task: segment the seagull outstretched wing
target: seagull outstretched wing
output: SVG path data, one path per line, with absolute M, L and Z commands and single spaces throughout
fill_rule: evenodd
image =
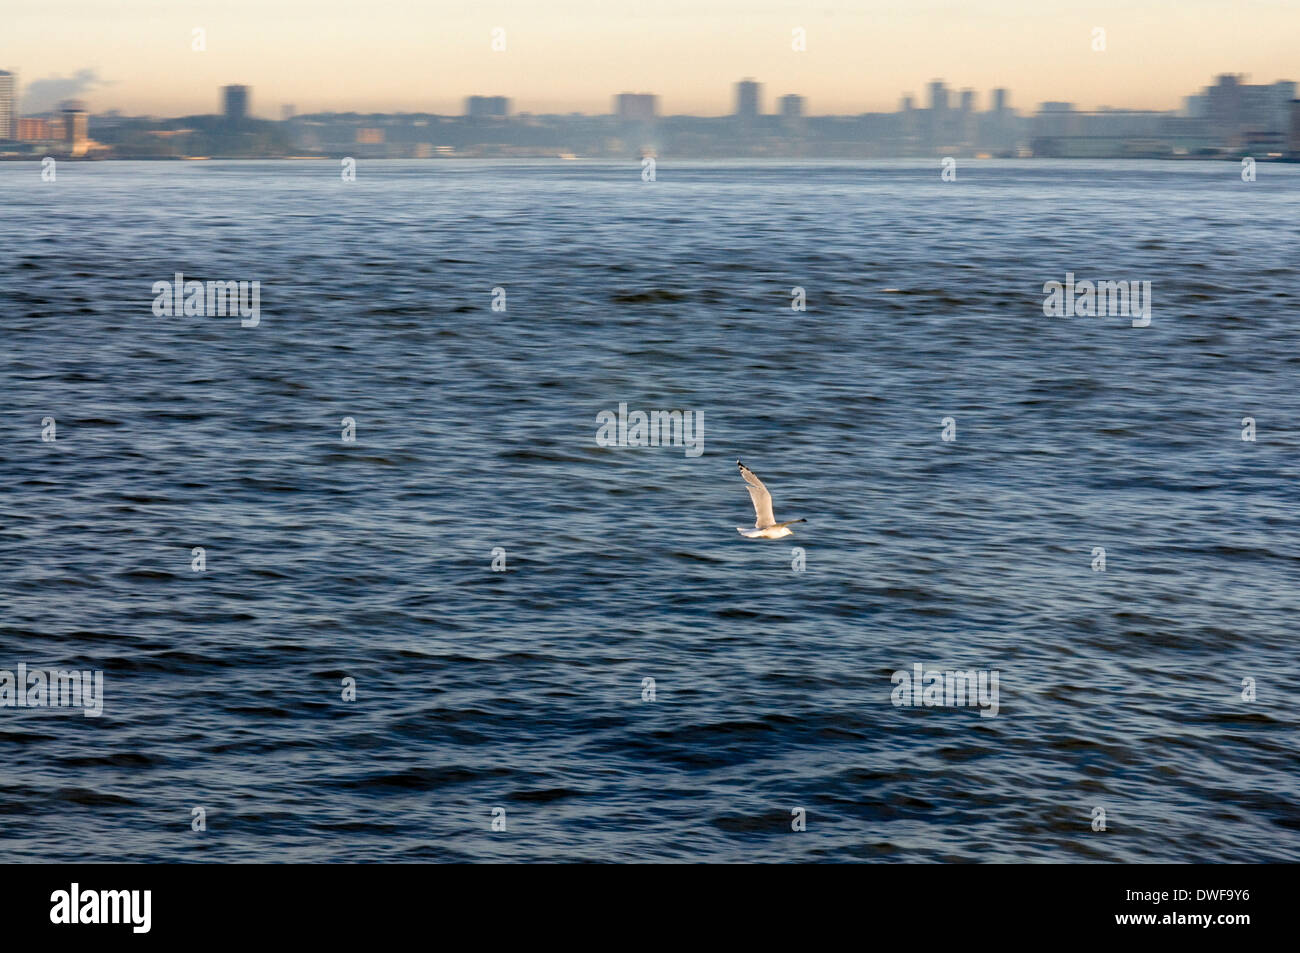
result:
M 745 481 L 754 506 L 756 517 L 755 528 L 759 529 L 773 525 L 776 521 L 773 512 L 771 494 L 757 476 L 738 460 L 737 464 L 741 474 Z

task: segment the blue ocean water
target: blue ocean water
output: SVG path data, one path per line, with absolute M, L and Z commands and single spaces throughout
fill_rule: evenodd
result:
M 350 184 L 334 162 L 61 163 L 53 183 L 32 163 L 0 163 L 0 407 L 0 666 L 102 670 L 104 713 L 0 707 L 0 859 L 8 861 L 1275 861 L 1300 859 L 1295 670 L 1299 587 L 1300 166 L 1262 165 L 1253 184 L 1224 162 L 960 162 L 956 182 L 941 182 L 937 162 L 675 164 L 663 159 L 651 184 L 637 162 L 362 162 Z M 260 281 L 260 324 L 244 329 L 237 317 L 155 317 L 153 284 L 179 273 L 193 279 Z M 619 406 L 702 413 L 704 450 L 597 446 L 596 415 Z M 915 666 L 999 672 L 999 709 L 894 706 L 891 675 Z M 1120 317 L 1045 317 L 1043 283 L 1076 279 L 1151 281 L 1151 326 Z M 734 463 L 739 457 L 768 483 L 779 519 L 808 517 L 788 540 L 741 540 L 754 515 Z

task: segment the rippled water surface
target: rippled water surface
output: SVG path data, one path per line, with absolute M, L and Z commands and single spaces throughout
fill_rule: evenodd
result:
M 1300 858 L 1296 705 L 1300 408 L 1300 166 L 1261 166 L 1253 184 L 1231 163 L 962 162 L 951 184 L 932 163 L 678 165 L 661 161 L 656 183 L 642 183 L 639 164 L 363 162 L 349 184 L 333 162 L 61 163 L 51 184 L 33 163 L 0 163 L 0 407 L 0 665 L 103 670 L 104 715 L 0 707 L 0 857 L 6 860 L 255 861 L 591 860 L 832 861 L 1250 861 Z M 228 317 L 154 317 L 152 285 L 180 273 L 198 279 L 261 281 L 259 327 Z M 1043 282 L 1066 277 L 1152 282 L 1152 320 L 1043 316 Z M 619 406 L 703 412 L 704 450 L 596 446 L 596 414 Z M 1000 672 L 1000 709 L 894 707 L 891 673 L 925 667 Z M 779 518 L 808 517 L 789 540 L 748 542 L 735 532 L 753 519 L 736 458 L 768 482 Z M 807 831 L 791 831 L 792 808 L 806 808 Z M 793 287 L 806 289 L 807 312 L 791 311 Z M 342 418 L 356 419 L 356 443 L 341 440 Z M 194 546 L 206 548 L 206 572 L 190 569 Z M 1242 418 L 1255 418 L 1259 439 L 1242 441 Z M 491 571 L 493 548 L 505 548 L 507 572 Z M 193 808 L 205 808 L 207 831 L 191 831 Z

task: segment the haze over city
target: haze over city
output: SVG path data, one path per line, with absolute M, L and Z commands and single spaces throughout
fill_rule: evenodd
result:
M 837 0 L 803 6 L 738 0 L 664 0 L 651 4 L 626 0 L 485 0 L 474 5 L 408 0 L 361 4 L 348 0 L 227 0 L 180 5 L 163 0 L 75 1 L 54 8 L 34 0 L 10 0 L 0 50 L 0 68 L 16 71 L 26 96 L 80 97 L 91 110 L 173 116 L 213 112 L 216 87 L 242 81 L 264 92 L 253 104 L 254 114 L 271 118 L 288 102 L 301 111 L 420 111 L 456 113 L 469 92 L 508 95 L 518 111 L 607 113 L 614 93 L 640 89 L 658 94 L 664 114 L 724 115 L 731 111 L 730 87 L 738 76 L 762 75 L 769 97 L 801 93 L 813 115 L 894 110 L 905 93 L 921 98 L 927 81 L 942 75 L 980 91 L 1008 86 L 1022 107 L 1052 100 L 1137 109 L 1170 109 L 1212 75 L 1233 69 L 1262 84 L 1295 74 L 1294 40 L 1300 33 L 1300 6 L 1280 0 L 1240 0 L 1228 10 L 1208 0 L 1162 0 L 1140 4 L 1070 0 L 893 0 L 863 5 Z M 794 28 L 806 31 L 806 52 L 791 49 Z M 505 50 L 492 50 L 493 29 L 504 29 Z M 1105 51 L 1093 50 L 1094 29 L 1105 30 Z M 204 30 L 203 52 L 193 50 L 195 29 Z

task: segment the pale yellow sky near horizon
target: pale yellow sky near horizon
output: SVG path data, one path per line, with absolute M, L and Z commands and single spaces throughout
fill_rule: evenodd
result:
M 293 103 L 299 111 L 418 111 L 459 114 L 466 94 L 507 95 L 516 111 L 604 113 L 616 92 L 656 92 L 662 114 L 720 115 L 732 111 L 733 83 L 745 76 L 763 82 L 763 108 L 772 112 L 777 95 L 800 92 L 814 115 L 894 110 L 905 92 L 924 104 L 927 82 L 941 77 L 953 88 L 973 87 L 984 109 L 993 86 L 1009 87 L 1012 106 L 1028 111 L 1044 100 L 1067 100 L 1086 106 L 1171 109 L 1222 72 L 1246 72 L 1257 83 L 1300 78 L 1300 0 L 913 0 L 778 2 L 767 0 L 379 0 L 68 0 L 57 7 L 38 0 L 7 0 L 0 14 L 0 68 L 18 72 L 21 86 L 93 69 L 101 84 L 77 93 L 95 111 L 172 115 L 217 112 L 220 85 L 251 84 L 254 115 L 278 117 L 281 104 Z M 792 30 L 806 30 L 807 52 L 791 50 Z M 205 29 L 206 51 L 192 51 L 193 29 Z M 492 51 L 492 30 L 505 29 L 505 51 Z M 1091 49 L 1096 26 L 1105 30 L 1105 52 Z

